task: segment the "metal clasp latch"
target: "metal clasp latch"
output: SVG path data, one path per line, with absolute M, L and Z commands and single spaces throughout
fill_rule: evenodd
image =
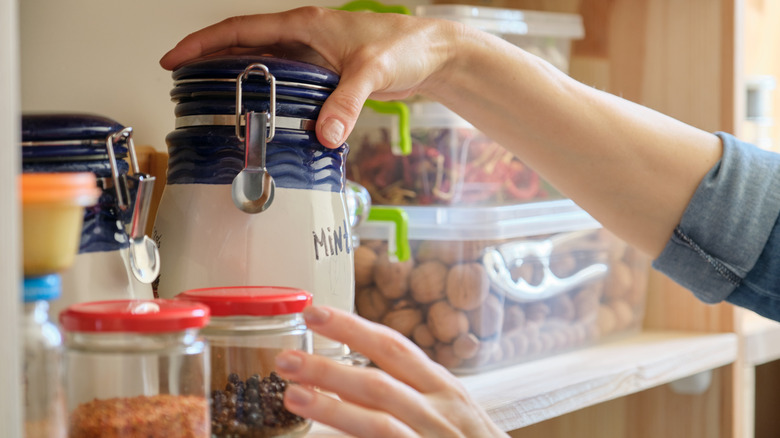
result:
M 108 136 L 106 140 L 107 151 L 111 169 L 111 174 L 116 193 L 118 207 L 124 213 L 133 205 L 128 235 L 129 239 L 129 255 L 131 271 L 137 280 L 143 283 L 150 283 L 158 277 L 160 268 L 158 248 L 152 239 L 144 234 L 150 210 L 155 177 L 140 172 L 138 161 L 132 138 L 132 127 L 127 127 Z M 117 161 L 113 145 L 125 139 L 130 159 L 132 175 L 119 175 Z M 130 200 L 135 192 L 135 202 L 131 204 Z

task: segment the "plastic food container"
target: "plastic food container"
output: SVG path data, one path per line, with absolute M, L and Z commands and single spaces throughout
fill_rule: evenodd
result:
M 312 339 L 300 312 L 312 303 L 312 294 L 299 289 L 278 287 L 247 287 L 208 288 L 186 291 L 178 295 L 179 299 L 202 303 L 210 308 L 212 319 L 202 332 L 210 345 L 211 375 L 212 437 L 256 436 L 269 437 L 295 437 L 305 435 L 312 423 L 286 410 L 281 401 L 288 382 L 275 373 L 274 357 L 281 351 L 290 349 L 312 352 Z
M 377 114 L 369 109 L 364 109 L 349 139 L 354 151 L 348 158 L 348 178 L 357 181 L 369 191 L 373 203 L 379 205 L 438 205 L 483 206 L 506 205 L 564 198 L 561 194 L 545 181 L 534 171 L 502 146 L 489 138 L 456 114 L 442 105 L 434 102 L 416 102 L 408 105 L 410 114 L 409 125 L 412 142 L 411 154 L 404 156 L 397 155 L 392 146 L 392 136 L 396 129 L 392 124 L 393 118 Z
M 436 361 L 455 373 L 471 373 L 551 355 L 638 330 L 643 319 L 648 263 L 638 252 L 601 228 L 597 222 L 569 200 L 487 208 L 458 208 L 406 207 L 411 258 L 403 262 L 388 252 L 388 233 L 386 228 L 369 222 L 356 228 L 362 245 L 355 250 L 356 276 L 356 310 L 362 317 L 390 326 L 410 338 Z
M 210 422 L 208 400 L 208 349 L 198 331 L 208 323 L 210 309 L 202 304 L 172 300 L 117 300 L 74 304 L 60 314 L 60 322 L 65 334 L 65 380 L 69 417 L 68 437 L 73 438 L 103 436 L 122 437 L 210 437 Z
M 571 41 L 584 38 L 584 26 L 580 15 L 561 13 L 523 10 L 481 6 L 439 4 L 441 5 L 420 5 L 415 10 L 415 15 L 434 18 L 440 18 L 460 22 L 500 37 L 546 60 L 561 70 L 568 73 L 571 47 Z
M 23 268 L 25 277 L 41 276 L 60 272 L 71 266 L 78 252 L 85 207 L 96 204 L 100 194 L 94 174 L 85 172 L 76 173 L 53 173 L 23 174 L 19 176 L 23 219 Z

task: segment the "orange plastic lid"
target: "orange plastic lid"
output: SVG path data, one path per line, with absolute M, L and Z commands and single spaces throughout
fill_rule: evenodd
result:
M 19 178 L 22 203 L 38 203 L 61 202 L 72 203 L 85 206 L 95 205 L 102 191 L 97 186 L 97 180 L 94 174 L 90 172 L 64 172 L 62 173 L 23 173 Z

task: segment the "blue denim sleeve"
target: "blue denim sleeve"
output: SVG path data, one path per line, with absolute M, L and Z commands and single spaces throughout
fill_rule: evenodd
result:
M 766 151 L 723 133 L 717 133 L 723 143 L 723 157 L 702 180 L 673 235 L 660 255 L 653 263 L 653 267 L 694 293 L 697 298 L 706 303 L 717 303 L 725 300 L 780 322 L 780 228 L 777 223 L 780 210 L 780 154 Z

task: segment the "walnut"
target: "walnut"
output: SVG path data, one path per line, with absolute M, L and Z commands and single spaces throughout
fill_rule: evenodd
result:
M 610 275 L 606 278 L 604 296 L 608 300 L 618 299 L 625 296 L 632 289 L 633 277 L 631 268 L 625 263 L 621 261 L 615 261 L 612 265 L 610 271 Z
M 437 343 L 434 348 L 434 358 L 436 362 L 449 369 L 456 368 L 462 363 L 462 359 L 455 355 L 452 345 L 440 343 Z
M 382 320 L 382 324 L 394 329 L 400 333 L 407 337 L 411 337 L 414 328 L 421 322 L 423 317 L 421 309 L 406 308 L 408 309 L 395 310 L 386 314 Z
M 412 297 L 418 302 L 426 304 L 444 298 L 445 282 L 448 270 L 444 264 L 438 261 L 428 261 L 420 264 L 411 271 L 410 278 L 410 288 Z
M 553 318 L 557 318 L 568 321 L 573 321 L 576 317 L 576 309 L 573 301 L 568 294 L 562 294 L 553 298 L 550 303 L 550 309 L 551 311 L 550 316 Z
M 355 283 L 356 287 L 361 287 L 371 285 L 373 282 L 373 271 L 375 263 L 376 263 L 377 255 L 373 250 L 365 246 L 359 246 L 354 249 L 354 253 Z
M 487 297 L 489 293 L 489 279 L 487 273 L 482 265 L 478 263 L 466 263 L 453 266 L 448 272 L 446 282 L 446 294 L 449 301 L 454 307 L 465 310 L 471 310 L 475 309 L 481 305 Z
M 503 328 L 502 330 L 505 332 L 511 331 L 517 328 L 524 327 L 526 320 L 525 313 L 521 305 L 514 304 L 506 307 L 504 315 Z
M 605 305 L 600 305 L 597 314 L 597 324 L 599 336 L 603 336 L 612 332 L 617 328 L 618 322 L 617 317 L 613 309 L 609 306 Z
M 529 303 L 525 308 L 525 312 L 526 320 L 531 323 L 541 324 L 549 316 L 551 311 L 549 307 L 543 302 L 535 302 L 533 303 Z
M 463 359 L 470 359 L 476 355 L 480 346 L 480 341 L 474 334 L 468 333 L 464 333 L 456 338 L 453 343 L 453 350 L 455 355 Z
M 470 330 L 480 338 L 488 338 L 493 336 L 499 332 L 503 325 L 503 304 L 499 298 L 492 294 L 489 294 L 482 306 L 466 313 L 469 321 Z
M 422 323 L 413 329 L 411 338 L 417 345 L 423 349 L 432 347 L 436 342 L 436 340 L 428 327 L 426 323 Z
M 629 328 L 635 321 L 635 316 L 633 310 L 626 300 L 614 300 L 608 304 L 612 309 L 616 317 L 617 323 L 617 330 L 623 330 Z
M 601 297 L 601 290 L 599 284 L 593 284 L 582 289 L 573 296 L 577 316 L 577 320 L 586 321 L 592 320 L 596 318 Z
M 387 299 L 374 287 L 365 287 L 356 291 L 355 305 L 358 314 L 363 317 L 371 321 L 379 322 L 388 310 L 389 304 Z
M 391 299 L 395 299 L 403 297 L 407 293 L 409 285 L 409 277 L 413 264 L 411 260 L 400 262 L 395 262 L 391 261 L 386 253 L 382 253 L 377 256 L 377 260 L 373 271 L 375 284 L 386 298 Z
M 429 308 L 427 318 L 427 323 L 430 330 L 434 337 L 440 341 L 446 343 L 452 342 L 457 336 L 468 331 L 469 327 L 469 323 L 465 313 L 454 308 L 444 300 L 435 303 Z

